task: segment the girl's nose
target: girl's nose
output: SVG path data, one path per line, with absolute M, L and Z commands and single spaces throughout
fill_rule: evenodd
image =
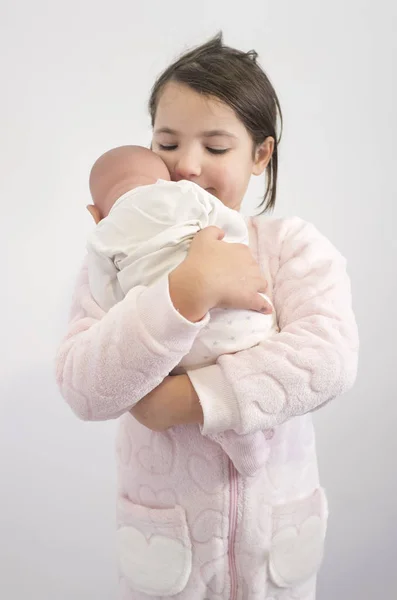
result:
M 175 164 L 174 171 L 174 179 L 178 181 L 183 179 L 190 180 L 199 177 L 201 174 L 201 164 L 198 156 L 196 156 L 193 154 L 185 154 L 179 157 Z

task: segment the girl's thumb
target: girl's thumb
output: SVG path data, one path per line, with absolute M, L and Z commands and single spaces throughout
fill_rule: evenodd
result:
M 204 233 L 208 238 L 213 239 L 220 241 L 224 238 L 225 234 L 225 232 L 221 229 L 215 226 L 209 226 L 202 230 L 202 231 L 207 233 Z

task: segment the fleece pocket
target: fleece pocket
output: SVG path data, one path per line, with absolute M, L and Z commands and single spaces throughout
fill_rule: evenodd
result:
M 327 501 L 323 488 L 318 488 L 311 496 L 285 504 L 277 505 L 272 508 L 272 536 L 269 554 L 269 573 L 272 583 L 279 588 L 290 588 L 301 584 L 317 573 L 323 558 L 326 529 L 328 514 Z
M 180 592 L 185 588 L 191 572 L 192 556 L 191 543 L 184 509 L 179 506 L 163 509 L 154 509 L 132 503 L 127 498 L 120 498 L 118 504 L 117 550 L 120 573 L 125 579 L 131 589 L 153 595 L 172 596 Z

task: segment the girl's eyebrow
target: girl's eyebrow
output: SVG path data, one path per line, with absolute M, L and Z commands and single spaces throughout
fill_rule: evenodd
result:
M 212 130 L 210 131 L 206 131 L 201 134 L 205 137 L 212 137 L 223 136 L 232 138 L 236 138 L 237 137 L 233 134 L 225 130 Z
M 200 134 L 204 137 L 213 137 L 222 136 L 226 137 L 235 138 L 236 140 L 236 136 L 225 130 L 211 130 L 209 131 L 205 131 Z M 155 134 L 166 133 L 173 135 L 177 135 L 180 133 L 179 132 L 170 128 L 166 127 L 163 127 L 158 129 L 154 132 Z
M 155 134 L 164 133 L 172 134 L 173 135 L 177 135 L 178 133 L 178 132 L 167 127 L 161 127 L 163 128 L 156 129 L 154 132 Z

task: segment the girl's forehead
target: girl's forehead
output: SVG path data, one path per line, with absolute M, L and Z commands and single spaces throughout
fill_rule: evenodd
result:
M 244 127 L 235 114 L 232 108 L 215 97 L 200 94 L 186 85 L 173 82 L 169 82 L 165 87 L 160 96 L 156 112 L 155 125 L 155 132 L 167 128 L 176 132 L 192 131 L 196 130 L 201 132 L 215 130 L 223 130 L 232 134 L 237 135 Z

